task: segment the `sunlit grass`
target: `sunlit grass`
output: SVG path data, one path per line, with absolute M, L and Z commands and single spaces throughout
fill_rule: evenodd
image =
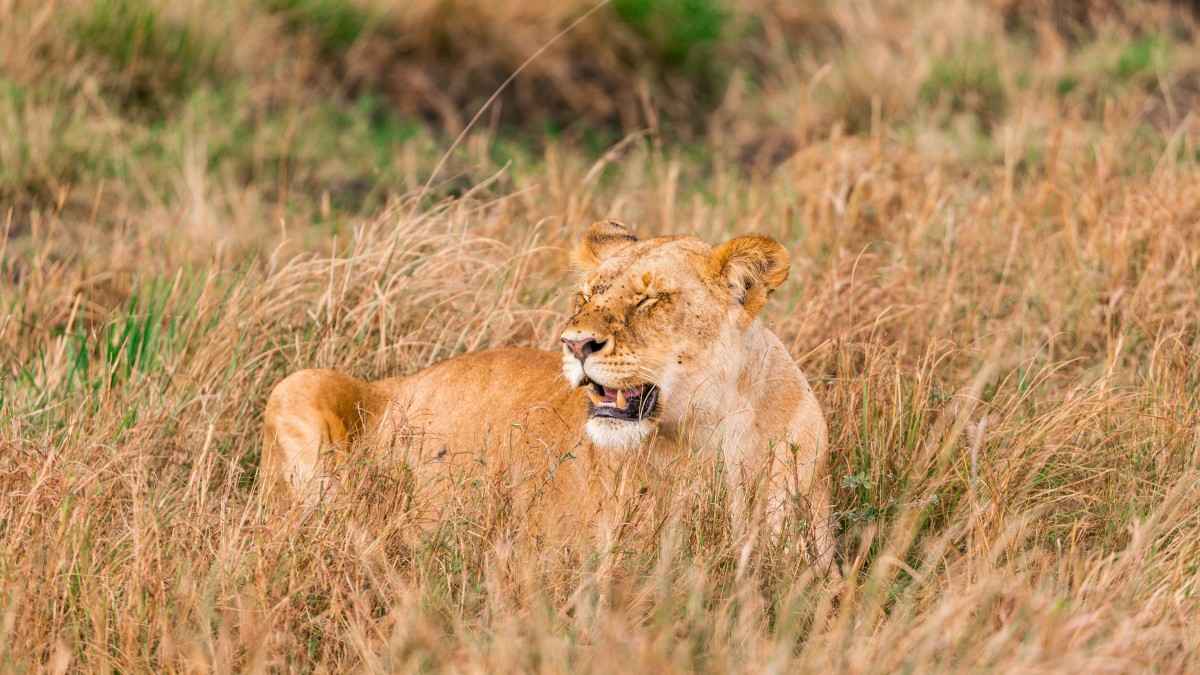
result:
M 665 100 L 657 133 L 635 112 L 629 129 L 558 88 L 543 117 L 487 116 L 422 193 L 448 139 L 446 122 L 480 92 L 460 92 L 443 114 L 414 117 L 382 79 L 331 80 L 346 63 L 371 63 L 372 36 L 434 21 L 436 3 L 75 4 L 46 20 L 41 2 L 1 7 L 0 91 L 0 669 L 86 670 L 700 672 L 1191 672 L 1200 653 L 1200 360 L 1200 229 L 1194 93 L 1198 59 L 1182 9 L 1110 10 L 1066 29 L 1034 7 L 963 3 L 856 11 L 837 3 L 700 3 L 696 21 L 729 21 L 706 43 L 732 77 L 716 108 L 694 109 L 697 135 Z M 342 478 L 347 489 L 314 511 L 262 499 L 258 479 L 262 406 L 273 383 L 299 367 L 333 367 L 367 378 L 402 375 L 454 354 L 501 345 L 553 346 L 572 291 L 566 251 L 587 222 L 618 216 L 645 234 L 693 233 L 713 241 L 754 230 L 780 239 L 793 255 L 792 277 L 767 306 L 766 317 L 808 375 L 830 423 L 840 579 L 817 578 L 796 546 L 733 535 L 721 464 L 699 456 L 677 476 L 668 499 L 617 525 L 598 523 L 573 548 L 541 542 L 512 505 L 510 485 L 464 483 L 432 528 L 414 527 L 429 494 L 391 470 L 384 449 L 361 447 Z M 463 12 L 443 20 L 463 31 L 482 16 L 489 31 L 453 46 L 492 65 L 517 60 L 553 26 L 551 2 L 533 20 L 506 6 L 458 3 Z M 551 50 L 537 76 L 608 63 L 598 82 L 637 82 L 638 65 L 578 57 Z M 691 91 L 650 77 L 651 103 Z M 535 110 L 517 90 L 506 112 Z

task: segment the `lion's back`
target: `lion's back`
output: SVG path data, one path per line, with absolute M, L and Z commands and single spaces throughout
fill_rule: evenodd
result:
M 465 354 L 437 363 L 410 376 L 377 383 L 392 403 L 387 416 L 408 434 L 421 439 L 423 446 L 435 453 L 477 453 L 483 451 L 490 455 L 513 447 L 514 442 L 523 447 L 558 447 L 577 442 L 586 419 L 586 403 L 581 393 L 569 386 L 561 372 L 561 357 L 556 353 L 526 348 L 501 348 Z

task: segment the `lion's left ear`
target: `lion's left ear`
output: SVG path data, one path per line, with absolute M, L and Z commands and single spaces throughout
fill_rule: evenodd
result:
M 782 284 L 788 277 L 790 266 L 790 257 L 786 249 L 778 242 L 770 238 L 757 235 L 748 235 L 733 239 L 717 247 L 711 255 L 709 263 L 712 276 L 730 289 L 734 299 L 744 307 L 748 316 L 753 317 L 761 310 L 770 292 Z
M 574 265 L 581 270 L 589 271 L 595 268 L 606 258 L 629 245 L 638 241 L 637 236 L 624 224 L 614 220 L 606 220 L 593 223 L 576 249 L 572 257 Z

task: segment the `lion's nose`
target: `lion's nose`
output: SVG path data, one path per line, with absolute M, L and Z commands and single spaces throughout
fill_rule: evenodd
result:
M 574 356 L 582 362 L 589 356 L 604 349 L 607 345 L 607 340 L 598 339 L 596 336 L 573 332 L 572 334 L 564 333 L 561 339 L 562 343 L 567 347 Z

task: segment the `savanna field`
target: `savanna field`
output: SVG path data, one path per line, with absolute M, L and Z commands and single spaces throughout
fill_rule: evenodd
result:
M 1200 10 L 1187 2 L 654 0 L 488 2 L 483 0 L 0 1 L 0 670 L 7 672 L 804 672 L 1185 673 L 1200 670 Z M 700 461 L 673 514 L 653 528 L 597 528 L 587 551 L 535 545 L 498 486 L 465 488 L 435 529 L 406 537 L 411 492 L 363 461 L 348 489 L 314 511 L 264 498 L 258 479 L 263 405 L 273 384 L 299 367 L 333 367 L 367 379 L 406 374 L 454 354 L 505 344 L 554 348 L 575 287 L 567 252 L 592 220 L 617 217 L 644 234 L 693 233 L 713 242 L 754 231 L 779 239 L 792 253 L 791 275 L 763 313 L 810 379 L 829 423 L 839 579 L 814 574 L 798 547 L 733 537 L 723 479 Z

